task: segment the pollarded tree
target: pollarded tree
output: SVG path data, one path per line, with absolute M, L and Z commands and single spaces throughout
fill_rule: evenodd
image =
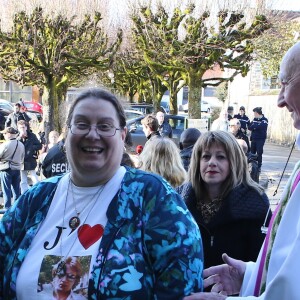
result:
M 117 35 L 116 41 L 110 44 L 106 35 L 100 25 L 101 15 L 98 11 L 92 15 L 86 15 L 84 19 L 80 22 L 73 17 L 69 19 L 60 14 L 55 17 L 44 15 L 43 10 L 38 6 L 30 15 L 23 12 L 16 13 L 13 20 L 14 24 L 12 30 L 8 32 L 0 31 L 0 73 L 3 79 L 14 81 L 22 85 L 36 85 L 43 89 L 47 97 L 43 97 L 45 128 L 47 132 L 55 128 L 56 130 L 61 128 L 63 124 L 59 124 L 59 104 L 65 100 L 68 87 L 77 85 L 83 77 L 90 75 L 96 70 L 104 69 L 108 69 L 113 59 L 114 54 L 121 42 L 121 32 L 119 31 Z
M 138 11 L 132 14 L 132 20 L 134 25 L 133 29 L 133 37 L 137 47 L 143 54 L 143 58 L 145 63 L 151 72 L 150 80 L 153 88 L 153 98 L 154 106 L 158 109 L 160 105 L 160 101 L 165 91 L 168 89 L 170 96 L 170 112 L 177 114 L 177 94 L 180 89 L 185 83 L 185 69 L 182 67 L 178 67 L 176 54 L 173 48 L 168 46 L 178 39 L 179 27 L 183 19 L 190 11 L 189 8 L 183 12 L 179 10 L 175 10 L 173 15 L 169 16 L 165 9 L 162 5 L 159 5 L 157 11 L 153 12 L 150 6 L 141 7 Z
M 244 76 L 247 74 L 252 57 L 254 48 L 252 40 L 260 35 L 270 26 L 265 16 L 261 15 L 255 16 L 251 24 L 247 25 L 244 19 L 244 14 L 236 12 L 220 11 L 217 16 L 217 24 L 211 26 L 208 22 L 211 13 L 205 11 L 199 17 L 194 12 L 194 5 L 190 5 L 186 10 L 182 10 L 175 8 L 172 15 L 168 15 L 162 6 L 159 7 L 156 14 L 152 12 L 151 7 L 145 7 L 141 8 L 142 18 L 133 17 L 138 31 L 138 46 L 143 49 L 145 60 L 158 75 L 163 73 L 172 74 L 172 71 L 176 71 L 186 82 L 189 87 L 189 116 L 192 118 L 201 118 L 201 92 L 202 88 L 208 85 L 218 85 L 222 82 L 232 80 L 236 75 L 240 74 Z M 217 64 L 223 70 L 231 70 L 226 77 L 203 79 L 204 73 L 208 70 L 213 69 Z M 180 38 L 180 31 L 183 26 L 184 30 L 183 38 Z

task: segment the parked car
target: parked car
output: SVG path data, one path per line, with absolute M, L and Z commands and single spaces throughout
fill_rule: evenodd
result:
M 211 109 L 211 105 L 206 101 L 205 100 L 201 101 L 201 112 L 203 112 L 210 113 Z M 188 112 L 188 104 L 187 102 L 184 106 L 183 104 L 183 108 L 184 112 Z
M 5 110 L 8 113 L 10 113 L 14 111 L 13 106 L 13 104 L 9 101 L 2 99 L 0 99 L 0 108 L 1 110 Z
M 128 121 L 139 117 L 142 116 L 144 116 L 143 112 L 136 110 L 129 110 L 125 109 L 126 120 Z
M 129 105 L 130 109 L 138 110 L 145 114 L 145 115 L 154 113 L 154 106 L 152 104 L 142 103 L 136 104 L 138 103 L 132 103 Z M 161 105 L 160 110 L 166 114 L 168 114 L 167 113 L 164 107 L 162 106 Z
M 33 101 L 23 101 L 23 103 L 25 106 L 27 111 L 32 113 L 36 114 L 38 121 L 41 122 L 43 117 L 43 107 L 40 103 Z
M 126 122 L 128 130 L 130 131 L 133 144 L 133 148 L 135 149 L 137 145 L 142 145 L 143 147 L 147 140 L 147 139 L 143 131 L 143 127 L 141 123 L 141 120 L 145 117 L 143 116 L 137 118 L 129 120 Z M 167 115 L 166 114 L 165 119 L 171 125 L 173 134 L 173 139 L 175 143 L 179 146 L 179 144 L 180 136 L 183 131 L 183 130 L 187 128 L 187 119 L 185 116 L 179 115 Z
M 2 99 L 0 99 L 0 131 L 4 130 L 5 126 L 5 122 L 8 115 L 13 112 L 13 104 L 10 102 L 6 100 Z M 2 139 L 3 138 L 1 134 L 0 139 Z

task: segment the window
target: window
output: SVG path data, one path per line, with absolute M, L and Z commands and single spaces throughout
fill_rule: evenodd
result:
M 204 90 L 204 97 L 215 97 L 216 89 L 216 87 L 205 87 Z

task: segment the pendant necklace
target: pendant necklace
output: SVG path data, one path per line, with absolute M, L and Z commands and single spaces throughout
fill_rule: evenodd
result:
M 76 216 L 71 217 L 69 221 L 69 227 L 73 230 L 75 230 L 80 224 L 80 217 L 79 219 L 80 211 L 79 213 L 76 206 L 75 195 L 73 189 L 73 184 L 71 183 L 71 179 L 69 179 L 69 186 L 71 185 L 72 198 L 74 206 L 75 212 L 76 212 Z
M 62 237 L 61 235 L 60 244 L 61 260 L 58 265 L 57 269 L 57 273 L 61 272 L 61 271 L 65 270 L 66 261 L 65 263 L 65 261 L 71 251 L 77 240 L 77 238 L 75 238 L 69 250 L 66 255 L 62 255 L 63 251 L 62 250 Z M 83 226 L 85 224 L 90 213 L 96 204 L 98 197 L 99 199 L 106 185 L 107 184 L 105 184 L 101 186 L 93 196 L 91 200 L 95 200 L 94 201 L 88 213 L 83 222 Z M 71 217 L 69 221 L 69 225 L 73 232 L 81 223 L 79 216 L 80 214 L 77 209 L 74 200 L 73 200 L 74 205 L 77 216 Z M 65 220 L 65 216 L 68 197 L 68 193 L 71 182 L 71 179 L 69 179 L 69 183 L 68 187 L 66 200 L 65 202 L 63 216 L 63 226 L 64 228 Z M 72 194 L 72 198 L 74 199 L 74 195 L 72 187 L 71 186 Z M 82 212 L 85 210 L 84 208 Z
M 81 225 L 80 214 L 86 209 L 84 208 L 81 213 L 78 210 L 76 204 L 75 194 L 73 189 L 73 185 L 74 185 L 71 180 L 71 178 L 69 178 L 68 192 L 70 187 L 71 185 L 71 189 L 72 199 L 76 216 L 71 217 L 69 221 L 69 227 L 73 230 L 74 230 L 79 227 L 80 223 Z M 101 186 L 92 197 L 90 201 L 92 202 L 93 200 L 97 195 L 103 187 L 104 186 Z M 67 199 L 68 197 L 68 193 L 67 194 Z

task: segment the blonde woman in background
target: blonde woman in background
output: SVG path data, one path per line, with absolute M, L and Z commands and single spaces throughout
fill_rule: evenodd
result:
M 154 139 L 151 143 L 147 143 L 143 151 L 140 155 L 140 169 L 161 175 L 174 187 L 181 185 L 186 179 L 186 172 L 183 166 L 179 152 L 179 150 L 176 145 L 171 139 L 167 138 L 162 138 L 158 139 Z

